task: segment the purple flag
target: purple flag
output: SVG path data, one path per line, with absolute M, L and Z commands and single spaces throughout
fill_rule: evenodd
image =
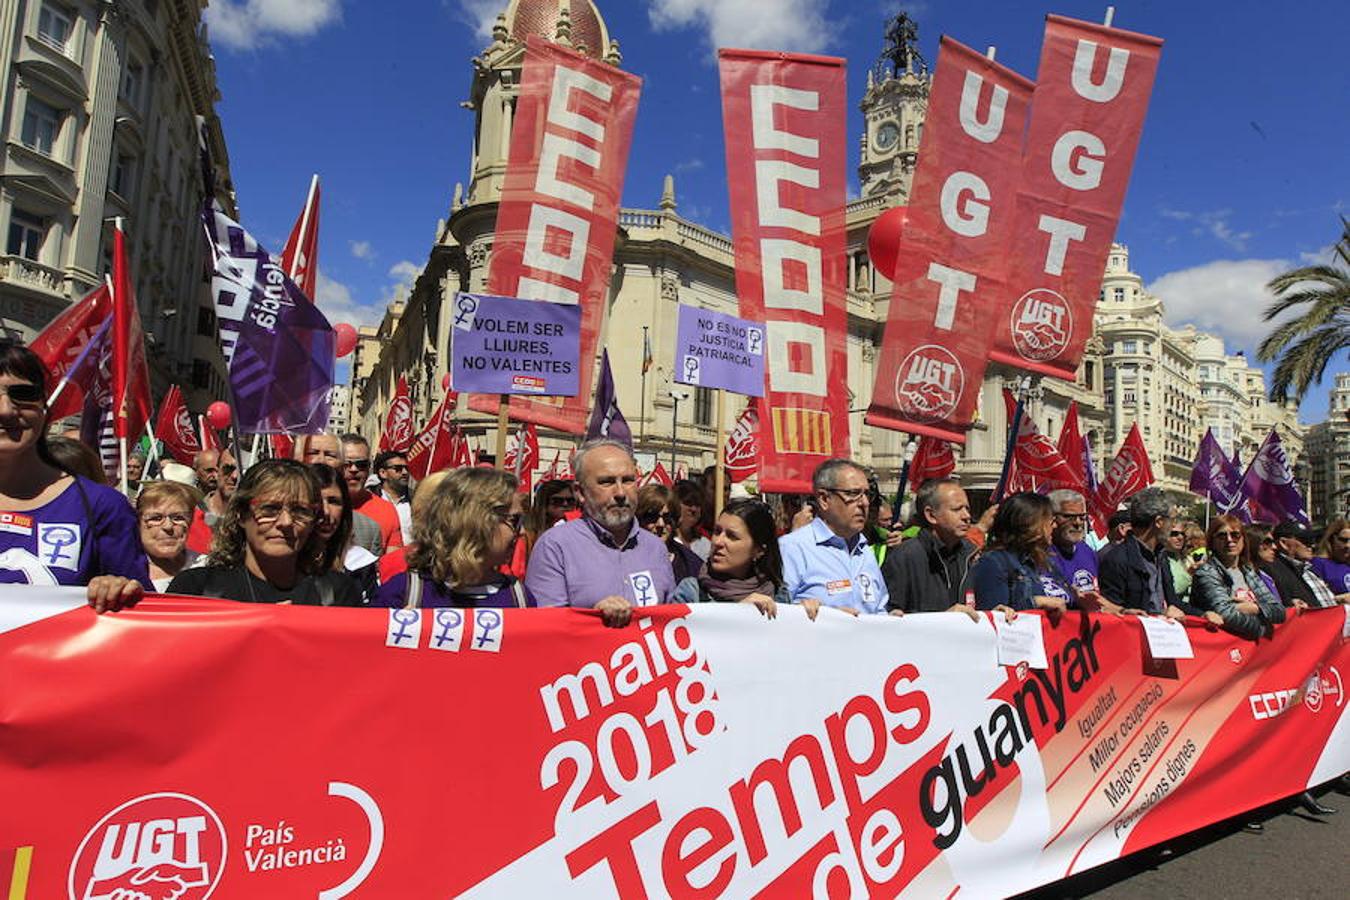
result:
M 1306 526 L 1311 524 L 1303 500 L 1294 481 L 1291 467 L 1275 429 L 1272 429 L 1249 466 L 1242 484 L 1242 493 L 1258 505 L 1263 519 L 1268 521 L 1270 516 L 1278 522 L 1293 520 Z
M 1228 459 L 1210 429 L 1206 433 L 1199 445 L 1188 489 L 1193 493 L 1213 501 L 1221 514 L 1234 514 L 1245 522 L 1251 521 L 1245 506 L 1246 498 L 1243 493 L 1241 471 L 1233 460 Z
M 334 384 L 335 337 L 329 322 L 244 228 L 223 213 L 212 199 L 203 210 L 203 221 L 212 257 L 212 287 L 221 343 L 228 369 L 233 399 L 235 425 L 238 433 L 320 433 L 328 426 L 329 396 Z
M 632 447 L 631 430 L 619 408 L 612 374 L 606 350 L 602 353 L 602 365 L 595 396 L 595 403 L 585 437 L 587 441 L 602 438 L 617 440 Z
M 112 410 L 111 369 L 111 348 L 111 315 L 97 331 L 67 374 L 66 380 L 79 386 L 85 395 L 81 414 L 80 435 L 81 442 L 97 450 L 106 476 L 113 483 L 120 477 L 120 462 L 119 445 L 115 434 Z

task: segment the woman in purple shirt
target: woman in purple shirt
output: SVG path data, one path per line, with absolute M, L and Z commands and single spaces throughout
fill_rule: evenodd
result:
M 434 490 L 420 521 L 415 524 L 415 542 L 408 556 L 408 571 L 396 575 L 378 589 L 371 605 L 379 607 L 489 607 L 502 608 L 534 606 L 522 583 L 500 570 L 509 563 L 523 523 L 521 496 L 517 491 L 517 479 L 507 472 L 481 468 L 463 468 L 452 471 Z
M 87 585 L 99 575 L 117 575 L 150 588 L 147 558 L 139 543 L 137 518 L 125 497 L 110 488 L 72 474 L 57 465 L 46 445 L 48 374 L 40 358 L 25 346 L 9 341 L 0 341 L 0 583 L 51 585 Z
M 1350 520 L 1342 518 L 1331 522 L 1325 531 L 1319 545 L 1319 555 L 1311 561 L 1312 570 L 1327 583 L 1340 602 L 1350 602 Z

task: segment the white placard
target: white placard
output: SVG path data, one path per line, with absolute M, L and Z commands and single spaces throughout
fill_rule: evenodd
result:
M 1153 659 L 1194 659 L 1194 652 L 1185 627 L 1181 623 L 1161 617 L 1144 616 L 1139 618 L 1147 640 L 1149 653 Z
M 1014 666 L 1025 661 L 1031 669 L 1047 669 L 1048 665 L 1043 632 L 1043 617 L 1035 615 L 1020 615 L 1011 623 L 1007 622 L 1003 612 L 997 611 L 992 614 L 998 636 L 997 651 L 999 664 Z

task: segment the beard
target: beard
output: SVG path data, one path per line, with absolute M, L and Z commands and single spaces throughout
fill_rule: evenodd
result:
M 629 527 L 634 517 L 634 507 L 627 505 L 620 506 L 608 505 L 599 509 L 588 509 L 588 513 L 592 519 L 605 528 L 614 531 Z

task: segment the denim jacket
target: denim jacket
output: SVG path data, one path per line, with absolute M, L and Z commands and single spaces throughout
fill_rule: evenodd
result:
M 1018 611 L 1035 609 L 1035 597 L 1048 593 L 1042 582 L 1043 576 L 1062 582 L 1062 577 L 1052 568 L 1046 572 L 1038 571 L 1030 560 L 1004 550 L 990 550 L 983 554 L 973 570 L 973 580 L 977 607 L 982 610 L 991 610 L 1000 605 L 1006 605 Z M 1071 603 L 1074 596 L 1072 589 L 1065 583 L 1060 585 Z

